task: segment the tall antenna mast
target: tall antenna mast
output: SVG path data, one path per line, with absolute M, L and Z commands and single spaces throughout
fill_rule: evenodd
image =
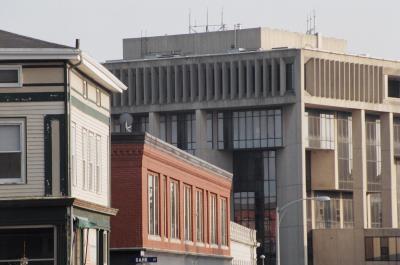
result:
M 190 34 L 192 30 L 191 19 L 191 9 L 189 9 L 189 29 L 188 27 L 189 31 L 189 35 Z
M 209 26 L 208 20 L 209 22 L 208 15 L 208 7 L 206 10 L 206 32 L 210 31 L 208 30 Z

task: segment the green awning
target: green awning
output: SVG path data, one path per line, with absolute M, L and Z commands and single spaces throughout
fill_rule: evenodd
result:
M 87 218 L 75 216 L 74 220 L 77 227 L 80 228 L 97 228 L 99 227 L 97 223 L 92 222 Z

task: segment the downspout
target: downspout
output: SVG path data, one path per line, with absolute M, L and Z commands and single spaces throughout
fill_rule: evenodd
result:
M 66 62 L 64 69 L 64 80 L 65 88 L 64 86 L 65 100 L 65 121 L 66 133 L 65 131 L 66 139 L 66 149 L 64 149 L 68 151 L 66 157 L 68 162 L 68 166 L 66 167 L 67 187 L 70 187 L 71 179 L 69 174 L 70 170 L 70 156 L 69 131 L 70 127 L 69 126 L 70 117 L 69 108 L 70 97 L 69 76 L 69 71 L 79 66 L 82 62 L 82 53 L 80 49 L 80 40 L 76 38 L 76 43 L 75 48 L 79 50 L 79 62 L 75 64 L 71 64 L 70 69 L 67 69 L 68 65 Z M 71 204 L 70 209 L 70 216 L 69 214 L 70 220 L 70 252 L 68 265 L 73 265 L 73 251 L 75 238 L 74 235 L 73 218 L 74 220 L 73 211 L 73 207 Z M 70 190 L 66 189 L 66 193 L 72 195 Z

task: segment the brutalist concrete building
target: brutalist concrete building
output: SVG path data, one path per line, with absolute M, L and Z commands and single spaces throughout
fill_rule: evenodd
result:
M 234 221 L 256 230 L 259 243 L 258 255 L 265 255 L 267 264 L 275 261 L 276 243 L 276 209 L 296 200 L 280 217 L 281 264 L 373 264 L 378 261 L 388 263 L 400 260 L 400 236 L 398 212 L 400 197 L 397 184 L 400 172 L 400 62 L 346 53 L 346 40 L 261 28 L 128 39 L 123 40 L 123 60 L 108 61 L 105 65 L 130 88 L 122 94 L 114 94 L 112 102 L 113 132 L 145 131 L 224 169 L 233 172 L 232 214 Z M 307 200 L 307 198 L 330 196 L 330 201 Z

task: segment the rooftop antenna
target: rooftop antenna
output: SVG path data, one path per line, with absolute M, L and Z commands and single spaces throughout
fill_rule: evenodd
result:
M 209 28 L 209 20 L 208 13 L 208 9 L 207 7 L 206 14 L 206 32 L 210 31 L 208 30 Z
M 218 31 L 225 31 L 227 28 L 226 24 L 224 22 L 224 11 L 222 8 L 221 13 L 221 23 L 219 24 L 209 24 L 209 11 L 207 7 L 206 12 L 206 23 L 202 25 L 197 25 L 196 18 L 193 26 L 192 21 L 191 11 L 189 8 L 189 33 L 197 33 L 199 28 L 205 31 L 205 32 L 209 32 L 213 30 Z
M 191 9 L 189 9 L 189 26 L 188 31 L 189 29 L 189 34 L 193 32 L 190 31 L 192 31 L 191 18 Z
M 306 34 L 316 34 L 316 13 L 315 8 L 311 13 L 307 15 L 307 27 Z

